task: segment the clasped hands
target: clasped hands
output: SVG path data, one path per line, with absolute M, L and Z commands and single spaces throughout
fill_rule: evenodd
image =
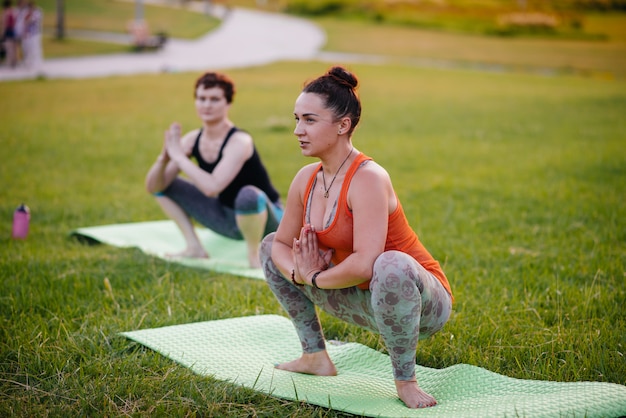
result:
M 181 157 L 186 157 L 180 142 L 182 129 L 180 124 L 174 121 L 170 126 L 164 133 L 164 142 L 162 151 L 159 157 L 162 161 L 167 162 L 171 160 L 177 161 L 176 160 Z
M 294 238 L 292 248 L 293 261 L 294 265 L 293 279 L 295 283 L 312 285 L 311 281 L 313 276 L 316 272 L 326 270 L 330 263 L 333 251 L 330 249 L 324 251 L 320 249 L 314 225 L 306 224 L 301 229 L 299 238 Z

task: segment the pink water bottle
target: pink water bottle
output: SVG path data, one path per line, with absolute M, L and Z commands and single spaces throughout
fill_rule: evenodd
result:
M 22 204 L 14 211 L 12 231 L 12 238 L 17 239 L 24 239 L 28 236 L 30 217 L 30 210 L 26 205 Z

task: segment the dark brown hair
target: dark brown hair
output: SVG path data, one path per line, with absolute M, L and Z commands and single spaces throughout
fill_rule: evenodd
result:
M 358 84 L 358 80 L 356 76 L 343 67 L 339 66 L 334 66 L 327 71 L 327 73 L 310 82 L 306 83 L 302 91 L 304 93 L 314 93 L 320 95 L 324 100 L 326 108 L 332 111 L 336 120 L 340 119 L 347 116 L 351 119 L 351 127 L 349 133 L 353 132 L 359 122 L 361 114 L 361 103 L 356 91 Z
M 227 75 L 215 72 L 207 72 L 198 78 L 195 84 L 194 89 L 194 99 L 196 96 L 196 92 L 199 86 L 201 86 L 206 89 L 215 87 L 219 87 L 223 90 L 227 103 L 232 103 L 235 93 L 235 89 L 234 82 Z

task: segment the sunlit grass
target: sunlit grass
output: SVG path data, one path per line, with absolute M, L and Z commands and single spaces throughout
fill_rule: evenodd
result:
M 66 36 L 74 30 L 85 30 L 117 33 L 121 34 L 128 33 L 128 24 L 136 18 L 136 4 L 132 1 L 108 0 L 83 0 L 77 1 L 65 2 L 64 12 Z M 143 17 L 149 26 L 151 33 L 164 32 L 170 37 L 179 38 L 194 39 L 204 35 L 219 26 L 220 20 L 185 7 L 179 7 L 180 3 L 176 0 L 162 6 L 143 4 Z M 116 45 L 97 45 L 101 42 L 88 42 L 92 47 L 91 51 L 80 42 L 73 40 L 68 44 L 55 44 L 55 42 L 45 42 L 44 49 L 47 57 L 53 57 L 71 55 L 91 55 L 96 53 L 116 51 L 123 47 Z M 43 25 L 44 31 L 52 39 L 56 33 L 57 21 L 56 0 L 41 0 L 36 3 L 44 11 L 44 20 Z
M 598 41 L 510 38 L 493 37 L 424 30 L 400 26 L 384 25 L 375 25 L 362 21 L 321 18 L 314 20 L 326 31 L 328 41 L 324 48 L 326 51 L 379 55 L 409 63 L 413 60 L 452 62 L 458 65 L 472 65 L 481 66 L 488 70 L 496 70 L 502 66 L 507 71 L 552 71 L 560 73 L 575 73 L 597 77 L 626 77 L 626 44 L 621 37 L 626 37 L 626 15 L 619 17 L 595 17 L 593 21 L 595 26 L 600 27 L 605 21 L 612 22 L 610 40 Z M 618 30 L 615 22 L 621 22 L 622 31 Z
M 119 52 L 127 52 L 131 49 L 131 45 L 124 45 L 94 39 L 89 41 L 77 39 L 72 35 L 72 31 L 97 31 L 123 34 L 128 33 L 128 24 L 135 19 L 136 10 L 134 2 L 128 1 L 106 0 L 86 0 L 65 2 L 65 37 L 61 40 L 56 39 L 56 27 L 57 23 L 56 0 L 42 0 L 37 3 L 44 12 L 44 31 L 43 50 L 46 58 L 60 58 L 64 57 L 103 54 Z M 143 16 L 147 23 L 152 34 L 160 32 L 166 33 L 168 37 L 194 39 L 204 35 L 218 27 L 221 22 L 219 19 L 182 7 L 176 7 L 178 2 L 172 2 L 170 7 L 143 4 Z
M 405 66 L 352 65 L 362 81 L 363 117 L 353 143 L 388 169 L 412 226 L 447 272 L 457 300 L 452 318 L 443 331 L 418 346 L 418 363 L 438 368 L 460 363 L 474 364 L 512 377 L 564 381 L 600 381 L 626 384 L 626 324 L 623 313 L 625 301 L 626 219 L 625 189 L 626 83 L 582 78 L 426 70 Z M 143 176 L 160 149 L 163 129 L 174 119 L 189 129 L 197 125 L 191 97 L 196 74 L 183 73 L 85 80 L 38 80 L 2 84 L 0 111 L 4 120 L 1 157 L 0 222 L 0 356 L 0 416 L 82 415 L 201 416 L 344 416 L 321 408 L 283 401 L 190 373 L 167 359 L 117 336 L 120 331 L 256 314 L 284 314 L 264 282 L 169 265 L 136 251 L 80 244 L 67 236 L 71 230 L 83 226 L 164 219 L 158 207 L 143 188 Z M 284 193 L 297 169 L 311 160 L 302 157 L 292 134 L 293 103 L 304 81 L 328 68 L 326 63 L 286 63 L 229 71 L 239 86 L 231 116 L 236 123 L 251 132 L 278 188 Z M 384 351 L 378 337 L 323 315 L 327 338 L 355 341 Z M 32 208 L 31 232 L 26 242 L 9 239 L 12 211 L 23 201 Z M 105 278 L 110 281 L 112 293 L 104 286 Z
M 67 29 L 76 29 L 123 33 L 127 33 L 128 23 L 136 18 L 136 6 L 134 1 L 105 0 L 65 1 L 65 24 Z M 219 24 L 219 20 L 185 8 L 157 6 L 143 4 L 143 16 L 150 28 L 154 32 L 164 31 L 173 37 L 184 38 L 196 38 L 208 32 Z M 41 0 L 37 2 L 44 12 L 44 28 L 50 30 L 56 28 L 56 0 Z M 172 1 L 172 6 L 176 6 L 177 1 Z
M 407 25 L 390 22 L 376 22 L 343 15 L 317 18 L 313 20 L 326 31 L 328 42 L 324 47 L 326 51 L 382 55 L 405 63 L 413 61 L 443 61 L 445 65 L 482 67 L 489 70 L 523 71 L 569 73 L 602 78 L 626 78 L 626 14 L 580 14 L 585 33 L 589 35 L 587 40 L 579 38 L 570 39 L 554 38 L 541 39 L 524 37 L 514 38 L 487 36 L 482 32 L 457 30 L 446 25 L 461 25 L 474 14 L 481 16 L 486 13 L 491 20 L 494 13 L 504 7 L 501 2 L 488 1 L 461 0 L 449 4 L 451 11 L 446 12 L 447 8 L 438 8 L 434 19 L 442 22 L 438 30 L 428 30 L 428 25 Z M 123 33 L 135 14 L 135 3 L 128 1 L 89 1 L 66 4 L 66 22 L 68 29 L 82 29 Z M 220 21 L 179 6 L 181 2 L 171 0 L 169 8 L 144 5 L 145 17 L 153 32 L 164 31 L 171 37 L 196 38 L 209 32 L 219 25 Z M 44 53 L 47 58 L 128 51 L 128 46 L 70 39 L 60 42 L 51 38 L 56 23 L 55 0 L 44 0 L 41 4 L 45 11 L 45 28 L 50 37 L 45 38 Z M 250 0 L 236 0 L 228 5 L 281 12 L 287 5 L 277 1 L 262 3 Z M 473 12 L 458 14 L 457 9 Z
M 54 39 L 54 36 L 47 35 L 43 37 L 42 47 L 45 52 L 45 58 L 60 58 L 80 56 L 100 55 L 104 54 L 126 52 L 132 51 L 130 45 L 126 45 L 115 43 L 110 43 L 97 41 L 83 40 L 68 38 L 61 40 Z

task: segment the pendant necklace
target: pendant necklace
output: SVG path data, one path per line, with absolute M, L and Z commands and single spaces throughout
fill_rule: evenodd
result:
M 322 173 L 323 183 L 325 194 L 324 192 L 324 197 L 327 198 L 329 197 L 329 191 L 331 188 L 335 180 L 341 169 L 351 155 L 354 149 L 354 147 L 352 147 L 349 154 L 348 155 L 344 160 L 339 167 L 339 168 L 333 177 L 327 189 L 326 186 L 324 171 L 323 166 L 322 169 Z

